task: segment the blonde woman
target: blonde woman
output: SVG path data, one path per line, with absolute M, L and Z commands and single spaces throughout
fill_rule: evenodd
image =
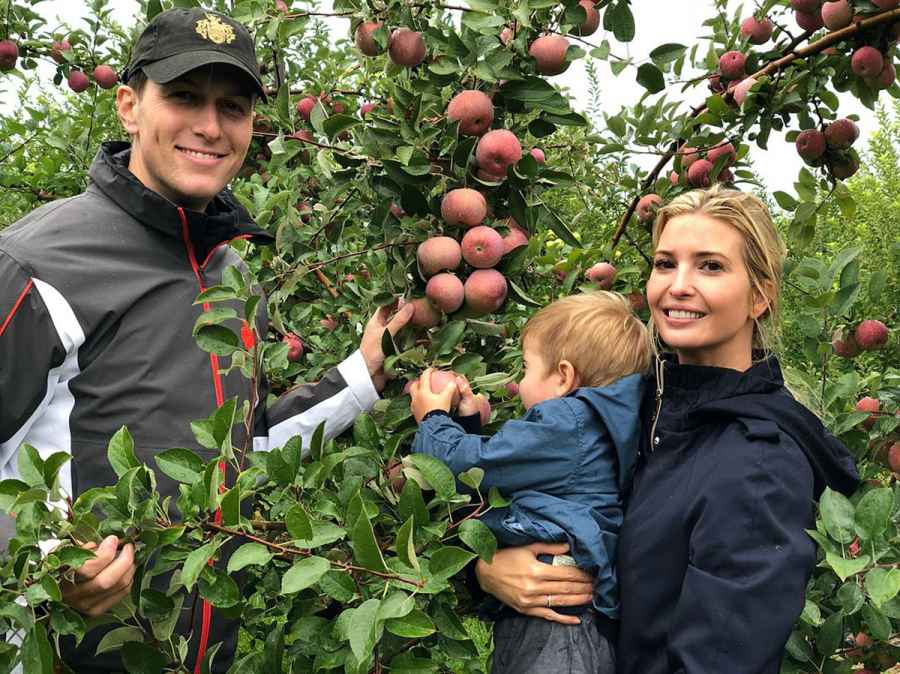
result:
M 619 674 L 778 674 L 784 645 L 803 607 L 805 588 L 815 562 L 815 545 L 804 530 L 814 526 L 815 501 L 826 485 L 848 494 L 854 490 L 859 479 L 848 450 L 825 430 L 818 419 L 790 396 L 771 348 L 778 312 L 784 248 L 764 204 L 755 196 L 717 187 L 685 193 L 660 210 L 653 229 L 654 263 L 647 290 L 652 326 L 661 350 L 642 410 L 642 444 L 619 542 L 617 572 L 620 584 L 621 620 L 617 652 Z M 590 602 L 591 579 L 576 569 L 562 569 L 539 563 L 537 553 L 560 554 L 564 547 L 540 545 L 498 551 L 491 566 L 480 562 L 476 571 L 482 588 L 522 613 L 569 624 L 578 619 L 552 610 Z

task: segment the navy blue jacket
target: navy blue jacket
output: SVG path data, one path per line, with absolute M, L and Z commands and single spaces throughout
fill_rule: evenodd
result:
M 848 450 L 825 430 L 819 419 L 794 400 L 785 388 L 779 366 L 774 357 L 743 372 L 719 368 L 665 364 L 662 401 L 653 439 L 648 436 L 656 406 L 652 381 L 645 397 L 641 449 L 620 538 L 618 566 L 622 610 L 618 655 L 618 674 L 778 674 L 783 648 L 804 605 L 805 588 L 816 560 L 815 544 L 804 530 L 814 527 L 815 501 L 826 485 L 849 495 L 857 486 L 858 476 Z
M 512 502 L 509 508 L 490 511 L 482 518 L 503 546 L 525 545 L 534 542 L 567 542 L 579 567 L 594 575 L 594 608 L 612 618 L 618 617 L 618 597 L 615 566 L 618 535 L 624 513 L 621 493 L 630 479 L 637 453 L 642 382 L 636 373 L 603 387 L 577 389 L 565 397 L 547 400 L 532 407 L 522 419 L 508 421 L 492 438 L 468 433 L 446 415 L 431 415 L 422 421 L 411 451 L 428 454 L 444 461 L 456 475 L 476 466 L 484 469 L 483 491 L 495 487 Z

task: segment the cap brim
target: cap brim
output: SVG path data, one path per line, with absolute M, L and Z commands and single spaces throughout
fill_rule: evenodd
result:
M 245 73 L 257 92 L 263 100 L 267 98 L 262 83 L 254 72 L 239 60 L 227 54 L 213 50 L 194 51 L 177 54 L 151 63 L 140 65 L 148 78 L 160 84 L 166 84 L 197 68 L 213 64 L 222 64 L 232 66 Z

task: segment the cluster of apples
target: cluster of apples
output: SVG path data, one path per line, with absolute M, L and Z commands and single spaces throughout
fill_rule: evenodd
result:
M 854 330 L 839 328 L 832 334 L 832 346 L 835 354 L 844 358 L 854 358 L 862 351 L 871 351 L 880 349 L 888 342 L 889 330 L 884 323 L 875 319 L 867 319 L 859 323 Z
M 387 43 L 387 51 L 389 59 L 395 64 L 409 68 L 419 65 L 425 58 L 427 49 L 425 41 L 421 33 L 406 27 L 398 27 L 390 33 Z M 385 30 L 384 23 L 376 21 L 366 21 L 358 25 L 355 34 L 355 43 L 360 52 L 369 57 L 375 57 L 381 55 L 385 51 L 376 34 Z
M 712 183 L 719 182 L 728 184 L 733 182 L 734 176 L 730 168 L 735 162 L 737 158 L 737 151 L 733 144 L 727 140 L 705 150 L 689 146 L 683 146 L 679 149 L 678 154 L 681 160 L 681 172 L 673 170 L 670 175 L 670 183 L 674 186 L 686 184 L 696 188 L 709 187 Z M 644 203 L 644 209 L 639 211 L 639 219 L 642 212 L 648 218 L 655 200 L 649 199 Z M 721 167 L 719 171 L 715 171 L 716 165 Z M 657 195 L 647 195 L 646 198 Z
M 846 179 L 856 173 L 859 167 L 859 157 L 851 147 L 860 135 L 857 125 L 850 118 L 842 118 L 825 125 L 824 130 L 816 129 L 806 129 L 799 134 L 795 142 L 797 152 L 806 163 L 814 166 L 827 165 L 835 179 Z
M 112 67 L 104 64 L 99 64 L 93 70 L 91 78 L 82 70 L 72 67 L 67 77 L 67 83 L 70 89 L 78 94 L 90 88 L 91 79 L 100 87 L 104 89 L 115 87 L 119 80 L 117 73 Z M 10 39 L 0 41 L 0 71 L 6 71 L 14 69 L 20 54 L 18 44 Z M 56 62 L 61 64 L 66 62 L 65 52 L 71 51 L 71 44 L 65 39 L 54 41 L 49 49 L 49 54 Z
M 432 328 L 440 322 L 442 314 L 451 314 L 463 308 L 467 316 L 481 316 L 495 312 L 501 307 L 507 297 L 508 285 L 505 276 L 495 268 L 504 256 L 528 242 L 528 233 L 510 218 L 503 223 L 508 233 L 504 236 L 497 229 L 484 223 L 488 216 L 487 201 L 482 193 L 472 188 L 462 187 L 447 192 L 442 199 L 441 213 L 445 226 L 463 231 L 460 240 L 448 235 L 431 236 L 417 247 L 417 261 L 421 277 L 427 280 L 425 296 L 412 300 L 416 310 L 411 323 L 422 328 Z M 464 281 L 455 273 L 464 261 L 469 269 Z

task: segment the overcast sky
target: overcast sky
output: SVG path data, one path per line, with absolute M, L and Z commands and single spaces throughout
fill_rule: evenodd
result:
M 703 19 L 712 14 L 713 0 L 638 0 L 631 3 L 637 24 L 636 39 L 628 45 L 618 44 L 612 36 L 608 36 L 616 55 L 633 57 L 639 62 L 643 61 L 654 47 L 666 42 L 679 42 L 690 45 L 695 38 L 706 31 L 701 26 Z M 769 145 L 770 151 L 750 150 L 755 169 L 772 191 L 780 189 L 790 191 L 802 163 L 793 148 L 786 143 L 780 135 L 773 133 Z M 605 62 L 597 61 L 600 75 L 602 112 L 615 113 L 624 105 L 631 105 L 639 99 L 644 90 L 635 82 L 635 69 L 628 69 L 617 78 L 612 74 Z M 575 108 L 583 112 L 588 103 L 588 86 L 583 60 L 579 60 L 565 73 L 551 80 L 569 89 L 575 100 Z M 49 19 L 74 25 L 83 13 L 83 3 L 66 0 L 47 0 L 36 7 Z M 860 115 L 861 140 L 859 146 L 863 147 L 876 127 L 875 115 L 850 96 L 842 96 L 842 111 L 848 114 L 854 112 Z M 136 0 L 111 0 L 108 5 L 122 25 L 130 25 L 138 9 Z M 0 91 L 0 112 L 7 112 L 18 103 Z M 348 23 L 346 19 L 332 19 L 334 31 L 346 36 Z M 605 38 L 602 28 L 588 40 L 597 45 Z M 687 103 L 698 104 L 699 91 L 695 88 L 693 96 Z M 648 167 L 656 162 L 654 158 L 644 158 L 640 163 Z M 736 9 L 741 4 L 732 0 L 730 10 Z M 48 82 L 53 69 L 48 65 Z M 321 4 L 330 6 L 330 0 L 324 0 Z M 753 3 L 747 2 L 746 6 L 752 9 Z M 602 124 L 602 120 L 595 120 L 595 124 Z

